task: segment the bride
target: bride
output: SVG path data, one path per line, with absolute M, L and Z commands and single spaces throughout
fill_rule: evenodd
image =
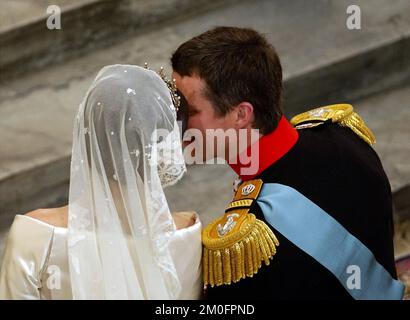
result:
M 165 82 L 155 72 L 135 66 L 125 65 L 114 65 L 103 68 L 88 91 L 79 109 L 74 129 L 71 165 L 69 202 L 67 206 L 53 209 L 40 209 L 24 215 L 16 215 L 9 234 L 0 275 L 0 299 L 198 299 L 201 292 L 201 224 L 196 214 L 184 213 L 171 214 L 162 188 L 177 183 L 186 170 L 183 159 L 175 110 L 171 94 Z

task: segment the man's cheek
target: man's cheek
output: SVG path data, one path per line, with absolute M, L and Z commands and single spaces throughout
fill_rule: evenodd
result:
M 191 118 L 193 117 L 188 117 L 187 122 L 187 129 L 197 128 L 195 126 L 195 121 Z
M 188 121 L 188 128 L 202 130 L 203 126 L 203 125 L 200 118 L 199 118 L 195 115 L 191 116 L 189 116 Z
M 185 147 L 194 141 L 196 135 L 201 135 L 202 130 L 201 129 L 198 125 L 198 123 L 193 117 L 189 117 L 187 121 L 187 125 L 186 130 L 183 135 L 183 147 Z

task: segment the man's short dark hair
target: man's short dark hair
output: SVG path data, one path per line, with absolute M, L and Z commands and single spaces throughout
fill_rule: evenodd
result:
M 182 76 L 190 76 L 197 75 L 206 82 L 207 87 L 205 91 L 206 97 L 210 100 L 219 116 L 223 116 L 231 110 L 233 106 L 245 101 L 253 104 L 255 119 L 252 127 L 259 129 L 262 134 L 266 134 L 275 129 L 282 115 L 281 103 L 282 89 L 282 70 L 280 61 L 274 48 L 263 35 L 252 29 L 233 27 L 217 27 L 191 39 L 179 46 L 171 58 L 173 70 Z

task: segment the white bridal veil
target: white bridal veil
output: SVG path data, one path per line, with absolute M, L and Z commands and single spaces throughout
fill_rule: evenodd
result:
M 180 179 L 186 170 L 182 153 L 175 109 L 167 85 L 155 72 L 135 66 L 125 65 L 115 65 L 102 68 L 80 106 L 74 128 L 69 199 L 68 246 L 71 283 L 74 299 L 174 299 L 180 291 L 180 283 L 168 247 L 168 242 L 175 228 L 163 190 L 164 186 L 171 185 Z

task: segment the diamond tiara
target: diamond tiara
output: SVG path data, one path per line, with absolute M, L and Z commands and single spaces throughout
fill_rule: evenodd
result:
M 161 67 L 159 71 L 157 71 L 157 73 L 166 84 L 168 88 L 170 91 L 172 100 L 176 111 L 178 111 L 180 106 L 181 100 L 180 96 L 177 93 L 176 80 L 174 79 L 170 80 L 165 74 L 164 71 L 164 67 Z M 144 68 L 150 70 L 150 69 L 147 62 L 144 64 Z

